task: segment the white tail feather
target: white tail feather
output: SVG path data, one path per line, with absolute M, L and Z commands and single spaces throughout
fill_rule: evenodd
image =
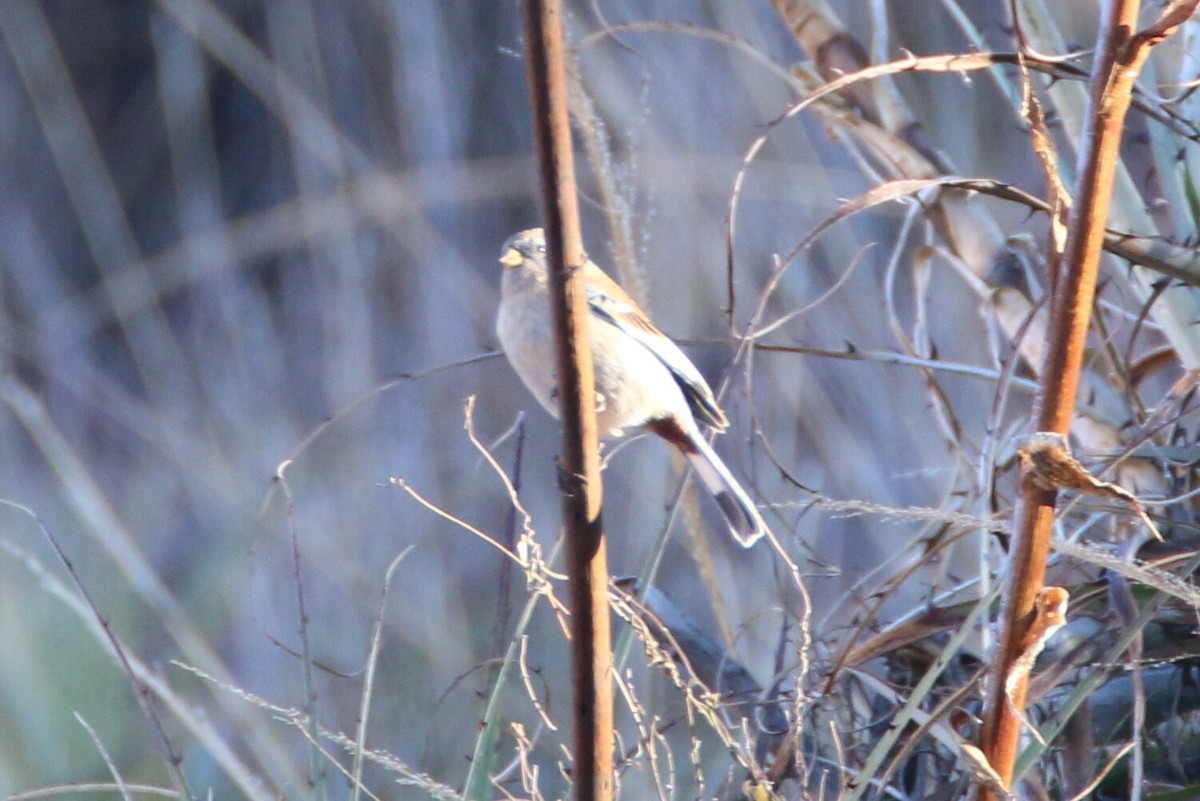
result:
M 734 537 L 743 548 L 750 548 L 767 533 L 767 527 L 754 504 L 740 484 L 732 475 L 724 463 L 699 432 L 688 438 L 693 449 L 684 451 L 701 483 L 716 501 Z

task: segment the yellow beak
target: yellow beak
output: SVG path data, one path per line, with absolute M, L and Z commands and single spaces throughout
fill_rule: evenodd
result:
M 499 257 L 499 262 L 504 266 L 510 268 L 518 266 L 523 262 L 524 258 L 519 251 L 514 248 L 510 247 Z

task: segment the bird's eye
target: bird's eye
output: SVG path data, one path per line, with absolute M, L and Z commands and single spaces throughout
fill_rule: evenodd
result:
M 546 252 L 546 246 L 543 242 L 537 245 L 537 253 L 544 255 Z

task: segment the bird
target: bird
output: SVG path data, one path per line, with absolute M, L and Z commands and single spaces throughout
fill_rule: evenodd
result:
M 650 431 L 678 448 L 687 459 L 705 489 L 714 498 L 734 538 L 744 549 L 752 546 L 769 531 L 752 500 L 705 438 L 700 424 L 722 433 L 729 424 L 705 378 L 676 344 L 657 328 L 620 286 L 588 258 L 582 268 L 590 319 L 591 346 L 597 400 L 596 413 L 599 436 L 610 441 L 638 431 Z M 557 419 L 559 415 L 555 337 L 550 304 L 546 244 L 543 228 L 533 228 L 516 233 L 503 244 L 499 261 L 503 268 L 496 328 L 498 338 L 511 366 L 543 407 Z

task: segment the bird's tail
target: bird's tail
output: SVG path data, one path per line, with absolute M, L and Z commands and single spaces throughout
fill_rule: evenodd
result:
M 696 432 L 688 440 L 683 449 L 699 480 L 714 498 L 726 520 L 732 534 L 743 548 L 750 548 L 767 533 L 767 526 L 751 499 L 720 458 L 700 433 Z

